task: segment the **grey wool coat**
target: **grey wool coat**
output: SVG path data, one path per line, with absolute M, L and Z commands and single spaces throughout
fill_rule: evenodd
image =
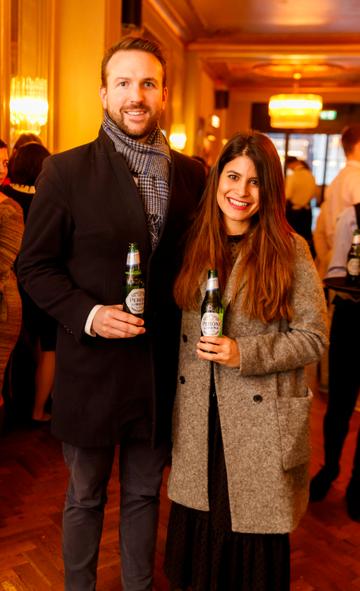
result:
M 242 288 L 233 304 L 228 305 L 232 286 L 240 260 L 240 254 L 235 263 L 224 292 L 225 313 L 223 334 L 236 339 L 240 352 L 240 368 L 234 368 L 213 364 L 228 483 L 232 531 L 247 533 L 286 533 L 294 529 L 305 511 L 308 500 L 308 466 L 310 453 L 309 434 L 309 420 L 312 396 L 304 376 L 304 366 L 319 360 L 327 342 L 326 310 L 322 287 L 305 241 L 297 236 L 294 240 L 296 249 L 292 295 L 293 317 L 290 324 L 283 320 L 266 324 L 245 316 L 241 310 Z M 208 420 L 210 377 L 210 362 L 197 359 L 196 348 L 200 333 L 200 312 L 183 312 L 177 392 L 173 416 L 173 455 L 168 490 L 171 499 L 185 506 L 204 511 L 209 510 L 208 493 Z

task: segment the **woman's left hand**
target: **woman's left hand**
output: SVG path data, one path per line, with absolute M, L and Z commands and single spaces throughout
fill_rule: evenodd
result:
M 202 336 L 197 344 L 197 354 L 200 359 L 211 361 L 230 367 L 240 367 L 240 352 L 236 340 L 230 338 L 225 336 L 220 337 Z

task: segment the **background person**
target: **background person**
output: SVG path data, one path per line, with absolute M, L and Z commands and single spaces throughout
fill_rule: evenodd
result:
M 316 184 L 315 179 L 308 166 L 307 163 L 292 156 L 286 158 L 286 169 L 290 170 L 285 179 L 286 209 L 286 216 L 289 223 L 294 230 L 306 239 L 312 249 L 312 220 L 311 199 L 316 195 Z
M 17 281 L 14 271 L 14 262 L 19 251 L 24 227 L 21 209 L 16 202 L 0 192 L 0 431 L 2 427 L 4 418 L 4 408 L 3 389 L 5 372 L 10 356 L 15 345 L 20 331 L 21 321 L 21 301 L 17 285 Z
M 40 143 L 31 141 L 32 142 L 25 143 L 18 147 L 10 159 L 9 164 L 9 184 L 4 187 L 3 192 L 17 202 L 22 207 L 24 218 L 24 222 L 26 222 L 31 202 L 35 192 L 35 182 L 41 170 L 44 159 L 50 155 L 48 149 Z
M 11 371 L 12 395 L 9 407 L 13 422 L 28 422 L 31 416 L 34 424 L 42 424 L 50 421 L 50 415 L 47 409 L 54 382 L 55 366 L 56 327 L 56 321 L 35 305 L 29 296 L 19 287 L 23 305 L 23 318 L 21 334 L 14 351 Z M 35 182 L 41 171 L 44 160 L 50 155 L 49 150 L 38 141 L 33 141 L 34 134 L 22 134 L 15 145 L 10 161 L 11 165 L 9 169 L 10 183 L 4 187 L 3 192 L 21 206 L 25 223 L 26 223 L 30 206 L 35 194 Z
M 296 527 L 306 508 L 308 497 L 309 417 L 312 396 L 305 381 L 304 366 L 318 360 L 326 342 L 326 313 L 322 287 L 305 241 L 292 232 L 285 218 L 285 200 L 283 175 L 279 158 L 272 141 L 260 132 L 247 135 L 237 134 L 224 147 L 214 168 L 186 245 L 184 262 L 175 286 L 176 301 L 183 310 L 178 386 L 174 409 L 172 466 L 169 481 L 169 495 L 173 502 L 169 522 L 165 569 L 173 588 L 207 591 L 211 589 L 273 591 L 288 591 L 290 583 L 289 563 L 290 557 L 288 533 Z M 204 294 L 206 274 L 210 267 L 218 270 L 225 309 L 223 337 L 200 337 L 200 306 Z
M 33 133 L 29 132 L 30 133 L 24 133 L 20 134 L 15 143 L 11 151 L 9 162 L 9 178 L 11 175 L 12 169 L 12 165 L 16 154 L 19 149 L 24 145 L 31 142 L 34 143 L 34 142 L 43 145 L 41 140 L 39 136 Z
M 329 385 L 327 409 L 325 414 L 323 427 L 324 443 L 324 465 L 312 479 L 310 487 L 310 501 L 322 501 L 327 495 L 333 482 L 337 477 L 340 470 L 340 461 L 343 447 L 349 428 L 350 420 L 355 408 L 360 386 L 359 357 L 358 337 L 360 330 L 360 289 L 356 292 L 335 292 L 334 305 L 334 311 L 331 324 L 329 355 Z M 360 203 L 353 207 L 347 208 L 340 214 L 336 227 L 334 242 L 333 254 L 326 277 L 346 277 L 346 269 L 347 257 L 351 246 L 353 231 L 360 226 Z M 346 499 L 347 511 L 350 518 L 356 521 L 360 521 L 360 432 L 359 430 L 354 457 L 352 475 L 346 491 Z
M 321 279 L 325 276 L 332 257 L 336 222 L 342 211 L 348 207 L 360 203 L 360 124 L 352 124 L 343 130 L 341 138 L 342 145 L 346 158 L 346 165 L 336 176 L 325 191 L 325 198 L 321 205 L 313 237 L 316 256 L 315 261 Z M 326 350 L 320 365 L 320 389 L 328 391 L 328 375 L 329 371 L 328 364 L 328 351 Z M 330 304 L 328 308 L 329 323 L 330 323 L 334 307 Z
M 96 585 L 96 571 L 108 482 L 112 468 L 115 445 L 120 443 L 119 470 L 121 485 L 120 531 L 123 591 L 150 591 L 157 529 L 159 493 L 163 468 L 168 459 L 172 404 L 175 390 L 180 315 L 172 296 L 173 281 L 182 254 L 180 243 L 203 189 L 204 173 L 201 164 L 170 149 L 159 127 L 159 121 L 167 100 L 165 61 L 160 49 L 153 41 L 131 37 L 122 40 L 105 54 L 102 64 L 101 100 L 104 110 L 104 119 L 98 138 L 93 142 L 47 159 L 37 187 L 37 193 L 30 210 L 19 266 L 20 278 L 33 299 L 58 321 L 55 382 L 52 415 L 52 431 L 63 443 L 63 449 L 70 476 L 64 511 L 63 546 L 66 591 L 93 591 Z M 145 321 L 122 310 L 123 293 L 128 243 L 138 242 L 145 281 Z
M 0 186 L 2 186 L 6 180 L 8 175 L 8 171 L 9 157 L 7 144 L 2 140 L 0 138 Z
M 334 242 L 335 226 L 338 218 L 342 211 L 346 208 L 360 202 L 360 124 L 353 124 L 342 131 L 341 142 L 346 158 L 346 165 L 337 175 L 326 189 L 324 202 L 321 205 L 319 214 L 313 236 L 317 260 L 316 261 L 321 278 L 325 274 L 332 256 L 332 250 Z

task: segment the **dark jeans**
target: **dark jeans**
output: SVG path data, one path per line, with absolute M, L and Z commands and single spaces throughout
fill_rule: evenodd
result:
M 159 495 L 163 469 L 169 455 L 169 449 L 167 443 L 153 450 L 149 443 L 143 440 L 125 439 L 120 443 L 119 464 L 119 471 L 121 486 L 120 511 L 120 541 L 123 591 L 150 591 L 152 587 L 152 578 L 158 521 Z M 102 448 L 80 448 L 64 443 L 63 450 L 65 460 L 70 472 L 70 476 L 63 517 L 63 551 L 65 571 L 65 591 L 94 591 L 96 587 L 96 574 L 100 541 L 103 527 L 104 509 L 107 499 L 107 487 L 114 459 L 114 447 Z
M 359 348 L 360 314 L 360 303 L 356 303 L 336 297 L 334 301 L 335 308 L 331 326 L 329 356 L 329 394 L 327 410 L 324 420 L 324 431 L 325 465 L 335 474 L 339 471 L 340 459 L 344 442 L 348 432 L 350 420 L 356 404 L 360 383 Z M 353 477 L 360 481 L 360 430 L 358 435 L 353 467 Z

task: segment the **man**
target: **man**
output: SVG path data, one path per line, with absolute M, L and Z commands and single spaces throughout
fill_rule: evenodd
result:
M 104 110 L 104 120 L 98 138 L 89 144 L 49 158 L 40 176 L 19 262 L 19 277 L 32 298 L 58 320 L 56 372 L 52 416 L 52 432 L 62 440 L 65 460 L 70 472 L 63 522 L 63 546 L 66 591 L 95 590 L 97 563 L 107 485 L 110 476 L 116 443 L 120 443 L 119 470 L 121 485 L 121 554 L 123 589 L 127 591 L 147 591 L 151 589 L 158 515 L 158 499 L 163 467 L 168 457 L 172 402 L 175 389 L 180 316 L 172 300 L 172 286 L 181 256 L 179 245 L 203 189 L 204 176 L 201 164 L 170 150 L 158 126 L 167 98 L 165 62 L 158 45 L 149 40 L 131 37 L 122 40 L 105 54 L 102 64 L 101 100 Z M 138 242 L 146 285 L 145 320 L 124 312 L 121 306 L 128 242 Z
M 321 206 L 320 212 L 314 233 L 314 242 L 317 259 L 317 264 L 320 276 L 323 277 L 328 267 L 332 254 L 336 221 L 343 210 L 348 207 L 360 202 L 360 124 L 354 124 L 345 128 L 342 134 L 341 140 L 343 149 L 346 157 L 346 166 L 340 171 L 327 188 L 325 194 L 325 199 Z
M 290 170 L 285 179 L 286 203 L 286 207 L 287 219 L 296 232 L 305 238 L 312 247 L 312 215 L 310 202 L 316 193 L 316 185 L 314 177 L 308 167 L 306 163 L 293 156 L 289 156 L 286 160 L 286 169 Z
M 333 482 L 339 474 L 341 453 L 348 431 L 351 417 L 356 405 L 360 385 L 358 336 L 360 331 L 360 289 L 348 292 L 337 292 L 334 301 L 334 312 L 331 325 L 329 357 L 329 393 L 327 409 L 324 419 L 324 448 L 325 464 L 311 481 L 310 490 L 310 501 L 320 501 L 325 498 Z M 337 224 L 332 258 L 326 277 L 346 277 L 347 256 L 351 246 L 353 231 L 360 226 L 360 203 L 352 207 L 346 208 L 339 217 Z M 352 475 L 346 491 L 346 504 L 349 517 L 356 521 L 360 521 L 360 432 L 359 430 L 353 465 Z

